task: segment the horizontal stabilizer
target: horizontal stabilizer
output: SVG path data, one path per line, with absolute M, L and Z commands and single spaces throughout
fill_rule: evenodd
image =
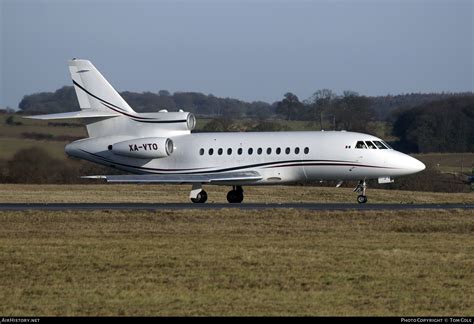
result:
M 90 109 L 85 109 L 85 110 L 54 114 L 37 115 L 31 116 L 25 116 L 24 118 L 43 120 L 68 119 L 87 118 L 108 118 L 112 117 L 121 116 L 121 114 L 113 111 L 109 111 Z
M 170 174 L 148 175 L 111 175 L 89 176 L 85 176 L 81 178 L 94 179 L 103 179 L 110 183 L 198 183 L 225 182 L 248 181 L 254 181 L 261 180 L 262 176 L 258 172 L 252 171 L 247 171 L 243 172 L 210 173 L 206 174 Z

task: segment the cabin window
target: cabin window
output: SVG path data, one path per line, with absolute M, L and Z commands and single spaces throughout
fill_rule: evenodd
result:
M 209 155 L 213 155 L 214 151 L 211 147 L 209 150 Z
M 248 150 L 248 154 L 251 155 L 253 154 L 253 148 L 249 148 Z
M 369 148 L 370 149 L 376 149 L 376 146 L 370 141 L 365 141 L 365 142 Z
M 367 149 L 367 147 L 363 141 L 358 141 L 355 146 L 355 148 L 360 149 Z
M 227 150 L 227 155 L 231 155 L 232 154 L 232 150 L 233 149 L 229 148 Z
M 218 150 L 218 155 L 222 155 L 223 154 L 223 150 L 224 149 L 220 148 Z
M 294 151 L 296 153 L 294 154 L 299 154 L 300 152 L 300 148 L 298 147 L 296 147 Z
M 309 149 L 310 148 L 306 147 L 304 149 L 304 154 L 308 154 L 309 153 Z
M 266 151 L 269 156 L 272 152 L 272 149 L 271 148 L 267 148 L 267 151 Z
M 257 154 L 260 155 L 261 155 L 263 150 L 261 149 L 263 148 L 258 148 L 257 150 Z
M 279 148 L 276 148 L 276 153 L 278 156 L 281 152 L 281 148 L 277 147 Z
M 291 150 L 288 146 L 285 150 L 285 152 L 287 155 L 290 154 Z
M 382 142 L 378 141 L 373 141 L 373 142 L 378 148 L 379 149 L 387 149 L 387 148 Z
M 202 147 L 199 152 L 200 155 L 204 155 L 204 151 L 205 151 Z
M 237 152 L 239 156 L 240 155 L 241 155 L 243 151 L 242 148 L 239 148 Z

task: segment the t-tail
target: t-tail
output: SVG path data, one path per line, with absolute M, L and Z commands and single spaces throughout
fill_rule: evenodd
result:
M 94 66 L 89 60 L 74 59 L 69 61 L 69 69 L 81 110 L 93 109 L 98 111 L 113 112 L 120 114 L 135 114 L 135 112 Z
M 53 114 L 30 116 L 26 118 L 45 120 L 62 119 L 81 119 L 85 122 L 88 134 L 91 138 L 117 135 L 133 137 L 164 136 L 179 135 L 188 133 L 195 127 L 195 119 L 192 114 L 181 110 L 177 112 L 169 112 L 165 110 L 154 113 L 137 113 L 129 105 L 103 76 L 90 61 L 81 59 L 71 59 L 69 63 L 69 69 L 81 111 Z

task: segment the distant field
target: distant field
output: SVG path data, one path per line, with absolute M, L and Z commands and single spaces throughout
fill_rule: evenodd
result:
M 57 136 L 63 136 L 86 137 L 86 132 L 84 127 L 48 126 L 48 121 L 41 121 L 26 119 L 19 116 L 15 116 L 14 122 L 21 122 L 23 125 L 6 125 L 4 120 L 8 117 L 4 115 L 0 115 L 0 146 L 1 150 L 0 155 L 0 159 L 7 160 L 11 159 L 15 153 L 20 150 L 32 147 L 39 147 L 44 149 L 53 157 L 59 159 L 66 159 L 66 155 L 64 152 L 64 146 L 69 143 L 66 141 L 51 141 L 22 138 L 22 132 L 34 133 Z
M 419 154 L 413 155 L 422 161 L 426 164 L 442 172 L 457 173 L 461 173 L 461 166 L 464 174 L 471 174 L 471 172 L 474 172 L 474 153 L 431 153 L 427 154 Z
M 340 212 L 317 212 L 294 210 L 267 210 L 258 212 L 223 209 L 219 211 L 192 211 L 128 212 L 113 211 L 63 212 L 0 212 L 0 313 L 14 316 L 70 315 L 303 315 L 469 316 L 474 315 L 474 211 Z
M 65 146 L 69 142 L 49 141 L 39 141 L 31 139 L 13 138 L 0 137 L 0 144 L 1 152 L 0 159 L 8 160 L 12 158 L 17 151 L 34 147 L 39 147 L 45 150 L 51 156 L 58 159 L 66 159 L 67 157 L 64 151 Z
M 0 137 L 21 137 L 21 133 L 26 132 L 33 132 L 45 134 L 51 134 L 56 136 L 61 135 L 65 135 L 81 137 L 80 136 L 86 137 L 87 135 L 85 127 L 55 126 L 49 126 L 48 124 L 49 122 L 58 123 L 68 122 L 79 123 L 76 121 L 67 120 L 45 121 L 35 120 L 24 118 L 18 115 L 15 115 L 14 120 L 16 122 L 21 122 L 23 125 L 8 125 L 4 123 L 7 117 L 6 115 L 0 115 Z
M 190 185 L 125 185 L 121 184 L 73 185 L 36 185 L 0 184 L 0 203 L 13 202 L 137 202 L 149 203 L 180 202 L 190 202 L 189 197 Z M 357 195 L 349 188 L 307 187 L 297 186 L 262 186 L 258 187 L 244 187 L 245 193 L 244 202 L 274 203 L 291 202 L 347 202 L 354 203 Z M 472 203 L 474 199 L 474 193 L 443 193 L 419 192 L 372 189 L 368 189 L 369 203 Z M 226 197 L 229 187 L 211 186 L 203 186 L 209 195 L 208 202 L 227 202 Z

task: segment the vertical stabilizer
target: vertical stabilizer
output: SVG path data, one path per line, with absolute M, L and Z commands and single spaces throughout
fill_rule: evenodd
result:
M 94 66 L 89 60 L 74 59 L 69 61 L 69 68 L 78 100 L 81 109 L 112 110 L 117 112 L 134 113 L 134 111 Z

